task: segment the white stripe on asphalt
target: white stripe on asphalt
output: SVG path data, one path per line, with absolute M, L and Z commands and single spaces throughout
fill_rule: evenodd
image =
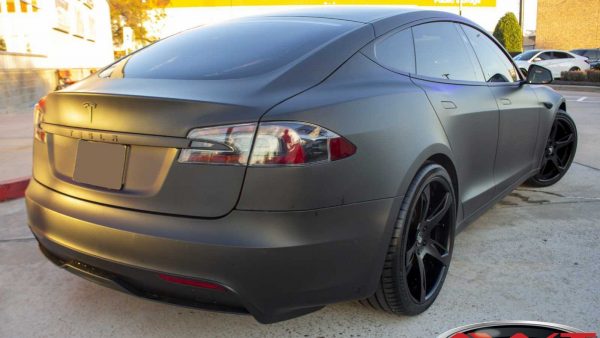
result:
M 592 101 L 588 100 L 584 101 L 576 100 L 568 100 L 568 99 L 565 101 L 569 102 L 586 103 L 600 103 L 600 101 Z
M 582 97 L 576 100 L 579 102 L 583 102 L 587 97 Z

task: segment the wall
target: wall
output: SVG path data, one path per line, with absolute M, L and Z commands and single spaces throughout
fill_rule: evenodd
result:
M 57 74 L 55 69 L 33 69 L 29 68 L 13 69 L 0 68 L 0 114 L 11 113 L 11 114 L 28 113 L 32 112 L 34 104 L 42 97 L 48 93 L 56 89 L 58 82 Z M 78 79 L 84 78 L 90 74 L 90 70 L 86 68 L 82 69 L 69 69 L 73 79 Z
M 19 113 L 25 111 L 31 111 L 31 107 L 46 93 L 55 89 L 57 84 L 56 70 L 71 70 L 71 78 L 77 80 L 90 74 L 90 70 L 102 67 L 113 61 L 112 35 L 110 25 L 110 11 L 106 0 L 49 0 L 27 1 L 22 7 L 20 2 L 15 0 L 0 0 L 0 36 L 5 38 L 7 51 L 0 51 L 0 113 Z M 58 13 L 57 6 L 61 3 L 68 7 L 62 13 Z
M 33 104 L 48 92 L 54 89 L 55 85 L 55 75 L 53 70 L 10 69 L 0 69 L 0 77 L 2 80 L 0 83 L 0 114 L 5 113 L 31 113 Z
M 538 0 L 537 32 L 536 43 L 536 48 L 569 50 L 579 48 L 600 48 L 600 0 Z

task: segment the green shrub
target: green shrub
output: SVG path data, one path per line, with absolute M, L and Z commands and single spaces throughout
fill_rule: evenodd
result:
M 600 82 L 600 71 L 596 70 L 588 70 L 584 72 L 582 71 L 566 71 L 561 73 L 561 79 L 567 81 L 575 81 L 596 82 Z
M 515 14 L 511 12 L 507 12 L 498 22 L 494 30 L 493 35 L 507 50 L 510 53 L 519 53 L 523 51 L 522 47 L 523 41 L 522 31 Z
M 581 71 L 565 71 L 561 73 L 561 78 L 562 80 L 571 81 L 586 81 L 587 79 L 586 73 Z
M 600 84 L 600 70 L 588 70 L 586 72 L 588 80 L 588 81 L 593 82 L 599 82 Z

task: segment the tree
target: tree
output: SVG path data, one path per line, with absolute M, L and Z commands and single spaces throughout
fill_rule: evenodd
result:
M 162 20 L 165 16 L 164 8 L 169 4 L 169 0 L 109 0 L 111 20 L 111 24 L 114 46 L 120 46 L 123 42 L 123 27 L 131 27 L 135 40 L 140 42 L 144 45 L 151 43 L 159 39 L 148 32 L 148 26 L 156 23 Z
M 510 54 L 518 53 L 522 52 L 523 38 L 522 31 L 515 14 L 511 12 L 507 12 L 498 22 L 493 33 L 493 35 L 507 50 Z

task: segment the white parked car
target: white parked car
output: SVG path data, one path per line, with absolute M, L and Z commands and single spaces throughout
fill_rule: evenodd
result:
M 563 71 L 573 71 L 590 69 L 590 65 L 586 61 L 587 58 L 569 52 L 557 50 L 530 50 L 518 55 L 513 58 L 517 66 L 525 73 L 529 68 L 532 63 L 548 68 L 552 73 L 554 78 L 560 78 Z

